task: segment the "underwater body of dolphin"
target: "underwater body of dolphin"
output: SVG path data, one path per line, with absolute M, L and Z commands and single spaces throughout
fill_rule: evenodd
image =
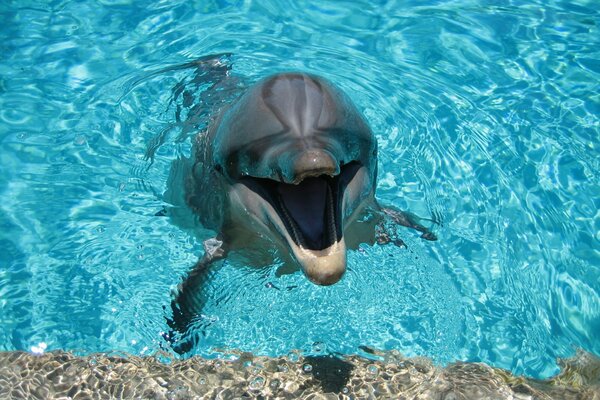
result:
M 372 131 L 351 101 L 328 81 L 316 76 L 299 73 L 285 73 L 271 76 L 253 85 L 231 105 L 220 112 L 205 132 L 196 136 L 192 156 L 192 165 L 185 182 L 186 202 L 199 217 L 203 226 L 219 233 L 212 246 L 206 246 L 205 254 L 181 285 L 173 304 L 174 318 L 188 320 L 200 306 L 193 292 L 198 289 L 198 277 L 212 261 L 225 257 L 228 252 L 250 249 L 254 246 L 278 247 L 289 262 L 298 264 L 309 279 L 319 285 L 335 284 L 346 271 L 346 249 L 364 242 L 373 243 L 376 235 L 377 218 L 363 218 L 370 213 L 380 210 L 374 198 L 377 172 L 377 143 Z M 392 212 L 393 221 L 420 230 L 426 239 L 435 240 L 435 236 L 406 213 Z

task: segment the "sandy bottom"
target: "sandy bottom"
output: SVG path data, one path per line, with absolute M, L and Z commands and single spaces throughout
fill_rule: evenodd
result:
M 196 399 L 271 398 L 294 399 L 299 398 L 322 399 L 382 398 L 401 399 L 600 399 L 600 358 L 580 351 L 574 358 L 559 360 L 562 371 L 550 380 L 535 380 L 514 376 L 507 371 L 476 363 L 456 363 L 443 368 L 434 367 L 427 359 L 405 358 L 395 352 L 376 354 L 377 361 L 355 356 L 341 358 L 330 356 L 306 357 L 294 354 L 279 358 L 256 357 L 248 353 L 232 355 L 230 360 L 209 360 L 195 357 L 187 360 L 165 362 L 153 357 L 124 357 L 99 354 L 82 357 L 63 352 L 51 352 L 40 355 L 21 352 L 2 352 L 0 356 L 0 399 L 102 399 L 106 398 L 131 399 Z

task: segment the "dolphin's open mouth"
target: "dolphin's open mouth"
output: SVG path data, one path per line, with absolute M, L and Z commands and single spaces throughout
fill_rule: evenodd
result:
M 303 248 L 313 250 L 320 250 L 331 246 L 341 235 L 338 188 L 336 177 L 321 176 L 304 178 L 298 185 L 283 183 L 275 184 L 276 197 L 279 204 L 276 208 L 290 235 L 296 244 Z
M 245 177 L 241 180 L 245 185 L 258 194 L 272 206 L 285 226 L 287 232 L 296 245 L 307 250 L 322 250 L 328 248 L 341 239 L 343 232 L 342 200 L 345 188 L 360 167 L 359 162 L 352 162 L 341 167 L 338 175 L 332 177 L 327 175 L 311 176 L 306 177 L 297 184 L 291 184 L 264 178 Z

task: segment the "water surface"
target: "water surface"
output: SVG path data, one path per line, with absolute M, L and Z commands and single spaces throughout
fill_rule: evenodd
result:
M 192 78 L 193 70 L 156 72 L 210 54 L 231 52 L 232 73 L 250 82 L 277 71 L 298 70 L 323 75 L 349 94 L 370 123 L 379 141 L 379 201 L 438 221 L 438 243 L 425 242 L 408 229 L 397 231 L 409 250 L 388 246 L 365 246 L 349 254 L 349 272 L 339 284 L 325 288 L 314 286 L 299 273 L 276 277 L 276 266 L 259 270 L 226 263 L 216 268 L 206 286 L 207 304 L 203 312 L 211 323 L 195 353 L 207 356 L 226 349 L 240 349 L 266 355 L 284 355 L 290 351 L 360 353 L 359 345 L 430 357 L 436 362 L 477 361 L 540 378 L 557 372 L 555 357 L 571 355 L 577 347 L 600 355 L 600 213 L 600 109 L 599 14 L 594 2 L 377 1 L 326 2 L 249 1 L 165 2 L 91 1 L 3 2 L 0 6 L 0 295 L 0 350 L 45 351 L 59 349 L 81 352 L 114 351 L 151 355 L 166 345 L 163 339 L 172 289 L 202 252 L 202 237 L 154 214 L 167 204 L 163 196 L 172 160 L 189 154 L 191 136 L 202 122 L 176 124 L 173 87 Z M 151 160 L 145 156 L 162 132 L 165 139 Z

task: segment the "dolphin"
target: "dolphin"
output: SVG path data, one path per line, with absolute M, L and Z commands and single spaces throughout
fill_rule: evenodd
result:
M 198 290 L 199 278 L 211 263 L 227 256 L 230 252 L 246 250 L 250 253 L 258 247 L 274 247 L 284 254 L 289 264 L 298 265 L 308 279 L 317 285 L 332 285 L 340 280 L 347 268 L 346 250 L 364 242 L 372 243 L 377 239 L 378 225 L 382 217 L 389 216 L 396 222 L 421 231 L 424 239 L 435 240 L 435 236 L 410 214 L 397 211 L 382 211 L 375 199 L 377 168 L 377 141 L 370 127 L 347 95 L 324 78 L 309 74 L 292 72 L 269 76 L 251 86 L 238 98 L 219 112 L 205 131 L 195 136 L 189 167 L 184 178 L 185 202 L 198 217 L 203 227 L 217 232 L 217 237 L 205 242 L 205 254 L 180 285 L 172 305 L 178 329 L 185 326 L 201 306 L 193 292 Z

